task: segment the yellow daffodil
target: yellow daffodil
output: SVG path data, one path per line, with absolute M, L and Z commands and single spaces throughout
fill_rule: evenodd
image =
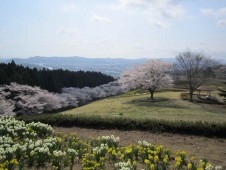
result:
M 106 151 L 110 153 L 111 151 L 112 153 L 112 148 L 110 148 Z
M 157 156 L 154 157 L 154 162 L 158 163 L 157 162 L 159 161 L 159 157 Z
M 153 159 L 153 156 L 152 155 L 148 155 L 148 159 L 151 160 Z
M 190 163 L 189 162 L 187 166 L 188 170 L 191 170 L 192 168 L 192 164 Z
M 120 159 L 121 160 L 125 159 L 124 158 L 124 154 L 121 154 Z
M 136 166 L 137 165 L 137 161 L 135 159 L 133 162 L 133 166 Z
M 164 159 L 163 160 L 163 161 L 165 164 L 168 163 L 169 159 L 168 155 L 165 155 Z
M 149 164 L 151 162 L 147 159 L 145 159 L 144 162 L 145 164 Z
M 190 160 L 193 161 L 195 160 L 195 155 L 191 156 Z
M 150 170 L 155 170 L 155 165 L 153 164 L 150 165 Z

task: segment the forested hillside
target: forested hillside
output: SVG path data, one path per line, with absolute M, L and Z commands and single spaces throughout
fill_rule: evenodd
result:
M 35 68 L 32 69 L 27 67 L 26 68 L 20 65 L 16 65 L 14 61 L 10 62 L 12 63 L 5 64 L 1 63 L 0 66 L 0 85 L 6 84 L 10 84 L 11 82 L 15 82 L 19 84 L 24 84 L 32 86 L 39 86 L 42 88 L 52 92 L 60 92 L 62 88 L 67 87 L 76 87 L 81 88 L 86 86 L 91 87 L 100 86 L 98 85 L 106 84 L 112 81 L 114 81 L 114 78 L 110 76 L 103 74 L 99 72 L 82 71 L 78 71 L 74 72 L 75 71 L 61 70 L 63 69 L 51 70 L 45 69 L 39 70 Z

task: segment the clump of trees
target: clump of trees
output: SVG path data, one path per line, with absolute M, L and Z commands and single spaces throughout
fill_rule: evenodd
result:
M 169 63 L 164 62 L 160 60 L 152 60 L 154 59 L 150 60 L 146 63 L 141 65 L 137 65 L 124 72 L 121 76 L 119 80 L 119 83 L 125 91 L 128 91 L 132 89 L 141 88 L 147 89 L 150 92 L 152 100 L 154 97 L 154 92 L 159 88 L 168 88 L 173 86 L 173 80 L 171 76 L 169 74 L 169 70 L 171 66 Z
M 86 104 L 88 102 L 99 99 L 120 94 L 123 92 L 122 88 L 120 87 L 117 81 L 115 81 L 107 84 L 101 85 L 93 88 L 87 87 L 81 88 L 72 88 L 74 87 L 67 88 L 63 88 L 62 91 L 61 96 L 69 96 L 76 97 L 80 105 Z
M 71 98 L 64 97 L 64 98 L 59 95 L 60 94 L 51 93 L 46 90 L 43 90 L 38 87 L 33 87 L 25 85 L 21 85 L 14 83 L 9 84 L 11 85 L 5 85 L 0 87 L 0 97 L 1 95 L 0 102 L 1 109 L 0 114 L 12 115 L 16 113 L 19 114 L 28 114 L 41 113 L 55 111 L 59 109 L 64 108 L 71 106 L 76 107 L 78 102 L 76 98 L 73 99 L 73 103 Z M 70 101 L 74 105 L 69 105 Z
M 99 72 L 95 72 L 87 71 L 88 72 L 80 71 L 71 71 L 59 69 L 57 70 L 51 70 L 45 69 L 39 70 L 35 68 L 32 69 L 27 67 L 26 68 L 22 66 L 16 65 L 14 61 L 11 61 L 13 62 L 7 64 L 1 63 L 0 64 L 0 85 L 9 84 L 12 82 L 17 82 L 15 83 L 33 86 L 38 86 L 49 91 L 54 92 L 60 92 L 62 88 L 67 87 L 75 87 L 82 88 L 86 86 L 91 87 L 95 87 L 104 84 L 106 84 L 115 80 L 113 77 L 103 74 Z
M 111 96 L 114 96 L 130 90 L 140 88 L 147 89 L 151 95 L 151 99 L 153 99 L 155 91 L 160 88 L 169 88 L 173 86 L 172 69 L 171 64 L 158 60 L 153 60 L 153 59 L 142 65 L 137 65 L 124 72 L 121 76 L 118 81 L 110 82 L 110 81 L 114 80 L 112 77 L 104 75 L 100 73 L 90 72 L 74 72 L 63 70 L 41 70 L 26 68 L 17 65 L 13 62 L 8 64 L 0 64 L 0 84 L 4 83 L 5 85 L 0 86 L 0 115 L 31 114 L 46 113 L 55 111 L 62 109 L 77 107 L 85 104 L 91 101 Z M 196 89 L 206 82 L 208 70 L 214 66 L 215 62 L 201 53 L 189 52 L 183 52 L 176 57 L 177 61 L 174 65 L 173 70 L 178 79 L 182 77 L 186 81 L 190 96 L 190 101 L 193 101 L 193 94 Z M 216 72 L 217 77 L 225 79 L 225 73 L 226 69 L 223 65 Z M 226 93 L 224 89 L 220 90 L 220 95 L 225 97 Z M 54 93 L 42 89 L 46 89 L 59 93 Z M 23 85 L 17 84 L 18 82 L 22 84 L 26 83 L 29 85 Z M 10 83 L 15 80 L 16 83 Z M 102 84 L 107 82 L 109 84 Z
M 187 51 L 187 52 L 180 53 L 176 58 L 177 61 L 174 66 L 174 71 L 178 73 L 177 75 L 182 75 L 181 77 L 185 79 L 187 82 L 187 87 L 189 91 L 189 96 L 190 96 L 189 100 L 192 101 L 193 101 L 193 94 L 197 88 L 204 84 L 206 82 L 208 75 L 208 69 L 213 67 L 216 63 L 215 61 L 214 61 L 210 58 L 206 56 L 202 53 L 196 52 Z
M 9 99 L 8 101 L 5 97 L 5 96 L 0 95 L 0 115 L 6 115 L 11 116 L 15 114 L 13 110 L 15 109 L 15 102 Z
M 103 98 L 120 94 L 122 91 L 121 87 L 119 86 L 117 82 L 113 82 L 106 84 L 92 88 L 88 87 L 81 88 L 63 88 L 62 93 L 56 93 L 48 92 L 47 90 L 43 90 L 39 87 L 33 87 L 26 85 L 20 85 L 16 83 L 11 83 L 10 85 L 6 85 L 0 86 L 0 115 L 4 115 L 27 114 L 36 114 L 54 112 L 62 109 L 78 107 L 78 106 L 83 105 L 93 100 Z

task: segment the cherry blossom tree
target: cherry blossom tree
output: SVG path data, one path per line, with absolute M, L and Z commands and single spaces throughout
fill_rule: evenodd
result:
M 122 93 L 122 90 L 117 81 L 113 82 L 92 88 L 88 87 L 81 88 L 63 88 L 61 93 L 51 93 L 46 90 L 43 90 L 38 87 L 33 87 L 26 85 L 20 85 L 16 83 L 11 83 L 10 85 L 6 85 L 0 86 L 0 115 L 30 114 L 34 114 L 45 113 L 56 111 L 63 108 L 72 108 L 80 106 L 78 105 L 83 105 L 90 101 L 98 99 L 116 95 Z
M 9 115 L 7 116 L 11 115 L 9 116 L 15 115 L 15 113 L 13 111 L 15 107 L 14 106 L 14 102 L 11 100 L 7 100 L 2 96 L 0 96 L 0 115 Z
M 159 88 L 168 88 L 173 86 L 173 81 L 172 77 L 168 74 L 167 73 L 169 70 L 171 66 L 169 63 L 164 62 L 160 60 L 156 60 L 152 59 L 146 63 L 142 65 L 137 65 L 133 67 L 126 71 L 120 76 L 119 83 L 125 91 L 128 91 L 132 89 L 141 88 L 147 89 L 150 93 L 151 94 L 151 98 L 152 100 L 154 96 L 154 92 Z
M 119 85 L 117 81 L 116 81 L 106 84 L 102 85 L 92 88 L 88 87 L 80 88 L 76 88 L 72 87 L 64 88 L 62 90 L 61 96 L 69 95 L 76 98 L 78 100 L 79 104 L 79 105 L 83 105 L 87 103 L 88 102 L 99 99 L 111 96 L 114 96 L 119 94 L 122 93 L 122 89 L 120 85 Z
M 0 102 L 1 114 L 5 114 L 8 115 L 13 114 L 12 112 L 19 114 L 32 114 L 45 113 L 58 110 L 59 109 L 69 107 L 72 105 L 71 101 L 71 96 L 65 96 L 63 97 L 58 94 L 54 93 L 51 93 L 46 90 L 43 90 L 38 87 L 33 87 L 25 85 L 21 85 L 14 83 L 12 83 L 9 85 L 0 86 L 0 97 L 1 95 Z M 74 105 L 72 106 L 77 106 L 77 101 L 74 97 Z

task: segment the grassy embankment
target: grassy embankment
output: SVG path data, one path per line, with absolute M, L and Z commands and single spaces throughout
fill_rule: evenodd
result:
M 149 119 L 156 118 L 154 119 L 173 120 L 196 121 L 219 122 L 226 122 L 226 105 L 220 105 L 197 103 L 192 103 L 188 101 L 181 100 L 180 96 L 180 92 L 175 91 L 155 92 L 156 101 L 150 101 L 149 94 L 137 91 L 133 91 L 125 95 L 121 95 L 116 97 L 107 98 L 102 100 L 99 100 L 78 108 L 69 110 L 59 113 L 64 115 L 69 114 L 80 116 L 91 116 L 112 117 L 116 117 L 138 119 Z M 212 94 L 217 97 L 216 91 Z
M 96 101 L 90 103 L 81 107 L 53 114 L 49 114 L 26 116 L 19 117 L 18 119 L 22 119 L 27 122 L 36 121 L 40 121 L 54 126 L 73 127 L 71 126 L 94 128 L 134 130 L 148 130 L 158 132 L 166 132 L 207 136 L 226 137 L 226 105 L 214 104 L 209 104 L 185 101 L 180 98 L 181 89 L 173 89 L 156 92 L 154 96 L 155 100 L 154 101 L 150 100 L 150 95 L 145 90 L 136 90 L 125 94 Z M 219 81 L 211 81 L 206 85 L 216 90 L 210 95 L 219 98 L 217 90 L 223 84 Z

